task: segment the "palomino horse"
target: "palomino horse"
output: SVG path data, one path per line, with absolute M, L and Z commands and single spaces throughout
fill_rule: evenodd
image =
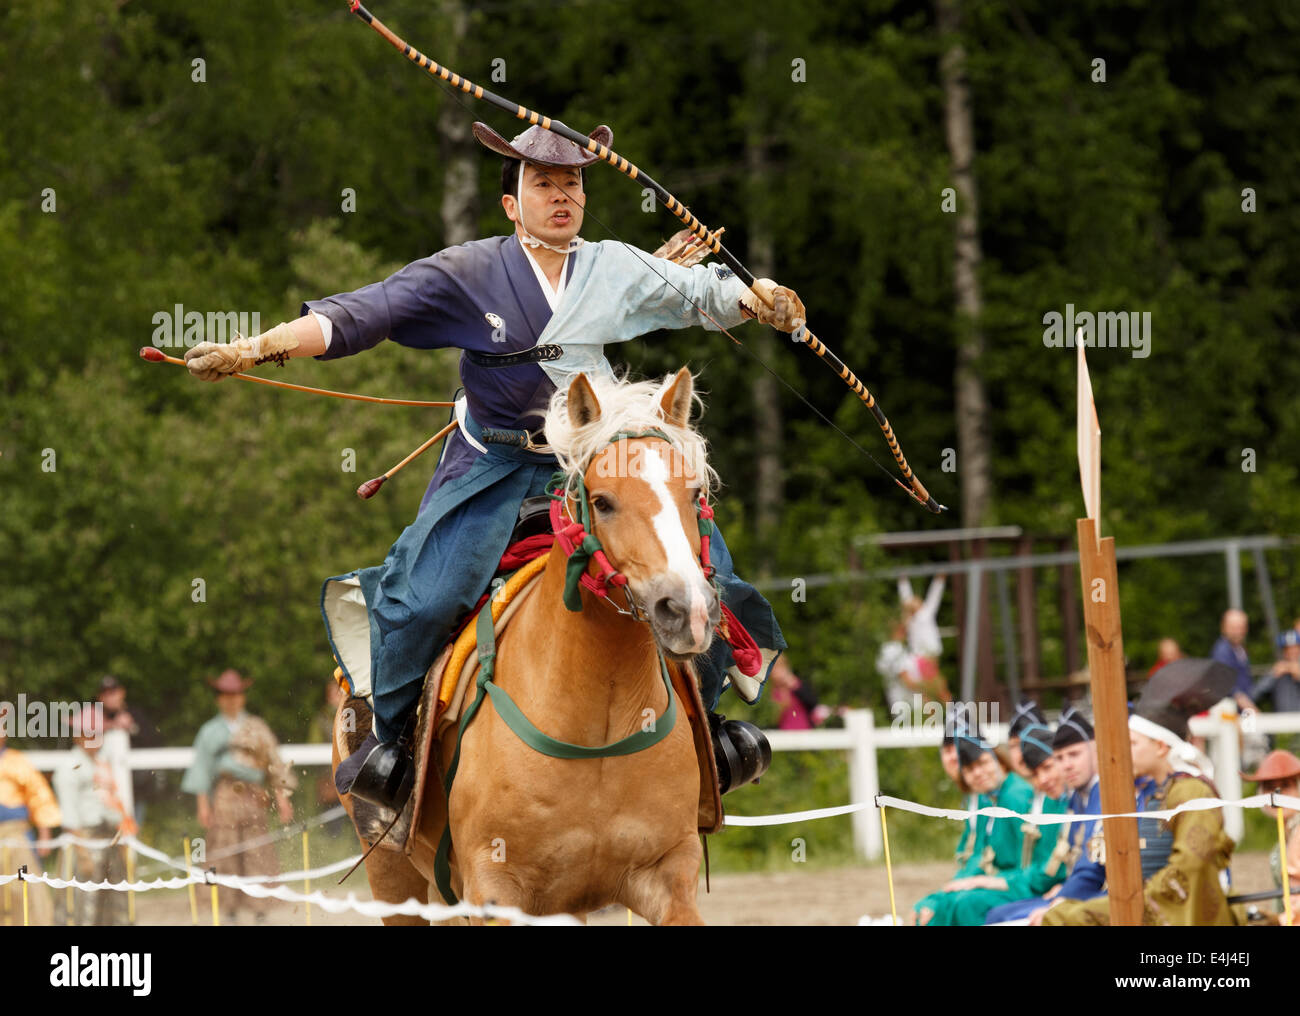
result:
M 694 398 L 692 375 L 684 368 L 668 382 L 591 382 L 582 374 L 552 400 L 545 433 L 568 477 L 570 518 L 578 517 L 578 484 L 586 484 L 592 530 L 613 569 L 628 580 L 603 599 L 579 585 L 582 609 L 574 612 L 564 605 L 568 559 L 557 539 L 541 577 L 499 640 L 495 682 L 542 733 L 571 745 L 600 746 L 668 725 L 665 712 L 674 698 L 660 655 L 682 662 L 708 649 L 721 610 L 702 568 L 698 506 L 714 481 L 702 437 L 688 424 Z M 408 856 L 378 849 L 365 862 L 375 898 L 388 901 L 440 899 L 434 880 L 435 851 L 451 813 L 450 885 L 459 900 L 516 907 L 529 914 L 585 913 L 619 903 L 655 924 L 702 924 L 696 901 L 701 845 L 697 833 L 700 774 L 687 715 L 678 702 L 674 725 L 655 743 L 633 753 L 599 758 L 553 758 L 526 745 L 487 698 L 465 729 L 450 798 L 445 800 L 442 779 L 456 751 L 454 731 L 440 743 L 442 772 L 428 778 L 414 850 Z M 385 923 L 421 923 L 394 917 Z

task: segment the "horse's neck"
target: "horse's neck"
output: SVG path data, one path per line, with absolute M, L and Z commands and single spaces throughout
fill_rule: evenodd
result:
M 544 679 L 569 696 L 578 695 L 592 704 L 608 698 L 612 707 L 641 708 L 647 701 L 661 704 L 664 697 L 657 653 L 649 625 L 621 613 L 586 590 L 582 590 L 583 610 L 570 612 L 563 602 L 567 557 L 555 546 L 538 587 L 523 606 L 528 618 L 525 626 L 533 630 L 529 654 L 540 657 Z M 622 592 L 615 592 L 611 594 L 622 606 Z

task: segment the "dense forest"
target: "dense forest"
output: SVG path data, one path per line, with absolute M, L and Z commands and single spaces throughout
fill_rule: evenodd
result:
M 735 332 L 743 347 L 704 329 L 656 334 L 608 350 L 615 363 L 647 376 L 690 364 L 706 394 L 705 430 L 724 484 L 717 511 L 742 575 L 779 581 L 772 597 L 796 659 L 831 703 L 884 706 L 873 662 L 897 599 L 890 582 L 864 581 L 783 593 L 791 578 L 927 559 L 922 551 L 888 560 L 864 538 L 879 532 L 997 524 L 1064 539 L 1083 512 L 1075 460 L 1075 351 L 1051 340 L 1050 315 L 1121 313 L 1147 323 L 1142 344 L 1089 350 L 1104 450 L 1102 529 L 1122 546 L 1228 535 L 1300 533 L 1300 339 L 1295 267 L 1300 264 L 1300 8 L 1287 0 L 1078 0 L 836 0 L 714 4 L 375 1 L 373 12 L 423 51 L 484 85 L 585 132 L 608 123 L 617 148 L 690 206 L 746 264 L 799 291 L 813 329 L 881 400 L 914 470 L 950 513 L 930 516 L 892 483 L 893 463 L 875 420 L 837 377 L 805 349 L 753 323 Z M 297 315 L 302 300 L 358 288 L 455 241 L 504 233 L 498 159 L 465 139 L 474 119 L 513 137 L 519 122 L 420 73 L 352 15 L 343 0 L 205 4 L 164 0 L 34 0 L 5 10 L 0 38 L 0 270 L 0 493 L 0 697 L 89 698 L 101 673 L 116 673 L 160 719 L 169 743 L 187 742 L 212 705 L 203 680 L 232 665 L 257 681 L 249 703 L 288 741 L 304 738 L 331 666 L 317 607 L 321 579 L 379 561 L 419 505 L 433 456 L 363 503 L 352 493 L 443 425 L 446 411 L 349 404 L 237 383 L 201 384 L 176 367 L 143 364 L 138 348 L 182 336 L 186 312 L 259 314 L 263 329 Z M 1225 602 L 1221 564 L 1190 557 L 1122 570 L 1126 648 L 1148 663 L 1161 634 L 1205 653 Z M 456 354 L 382 345 L 364 355 L 326 363 L 296 361 L 273 376 L 302 384 L 401 398 L 447 399 L 457 385 Z M 678 224 L 607 165 L 588 172 L 587 240 L 618 239 L 652 251 Z M 1300 612 L 1300 563 L 1292 550 L 1270 558 L 1283 619 Z M 1261 661 L 1270 653 L 1256 625 L 1250 645 Z

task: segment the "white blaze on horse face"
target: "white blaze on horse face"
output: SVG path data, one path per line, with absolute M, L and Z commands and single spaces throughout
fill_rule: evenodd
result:
M 659 500 L 660 507 L 653 519 L 654 529 L 667 558 L 668 571 L 682 579 L 688 599 L 687 607 L 692 635 L 695 645 L 702 645 L 707 641 L 709 633 L 709 589 L 696 556 L 683 529 L 680 514 L 671 497 L 667 484 L 671 471 L 660 446 L 643 445 L 641 449 L 640 476 Z

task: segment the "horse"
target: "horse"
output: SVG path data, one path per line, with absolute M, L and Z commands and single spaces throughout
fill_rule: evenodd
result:
M 436 747 L 441 773 L 430 770 L 410 853 L 376 850 L 365 863 L 374 898 L 390 902 L 440 900 L 435 873 L 439 840 L 449 831 L 448 871 L 454 895 L 472 904 L 516 907 L 528 914 L 585 914 L 618 903 L 657 925 L 703 924 L 696 901 L 702 849 L 697 829 L 701 777 L 690 726 L 669 680 L 664 659 L 682 665 L 708 648 L 721 617 L 718 597 L 701 564 L 700 510 L 716 481 L 702 436 L 689 424 L 696 397 L 691 373 L 684 368 L 662 382 L 593 381 L 581 373 L 552 399 L 544 431 L 566 477 L 561 501 L 571 520 L 579 517 L 584 487 L 592 531 L 612 568 L 627 580 L 601 597 L 579 584 L 581 611 L 565 607 L 567 554 L 557 538 L 543 572 L 499 640 L 494 680 L 538 730 L 560 741 L 593 748 L 644 732 L 655 742 L 634 753 L 595 758 L 555 758 L 532 749 L 503 719 L 493 693 L 463 729 L 455 778 L 448 796 L 441 778 L 454 763 L 457 738 L 449 735 Z M 385 924 L 425 923 L 419 918 L 385 917 Z M 335 767 L 343 740 L 336 721 Z M 597 554 L 584 571 L 599 575 Z

